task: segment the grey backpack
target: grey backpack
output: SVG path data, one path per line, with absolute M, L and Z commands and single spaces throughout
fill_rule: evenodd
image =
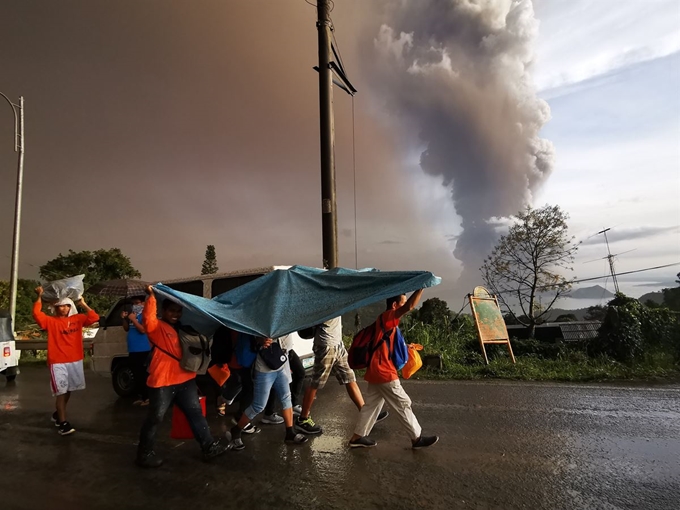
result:
M 180 326 L 177 331 L 182 352 L 181 358 L 177 357 L 165 350 L 154 344 L 154 347 L 157 348 L 167 355 L 177 360 L 182 369 L 202 375 L 206 373 L 211 359 L 211 355 L 212 337 L 207 337 L 199 333 L 189 326 Z

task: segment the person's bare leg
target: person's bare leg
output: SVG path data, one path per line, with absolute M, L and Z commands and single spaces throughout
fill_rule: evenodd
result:
M 308 418 L 310 414 L 312 405 L 316 397 L 317 389 L 310 386 L 306 390 L 304 395 L 300 417 L 301 420 Z
M 58 423 L 62 423 L 62 422 L 66 421 L 66 405 L 70 397 L 70 391 L 65 394 L 59 395 L 56 398 L 56 407 Z
M 283 417 L 285 426 L 287 428 L 293 427 L 293 413 L 292 406 L 291 408 L 285 409 L 282 410 L 281 415 Z
M 345 385 L 348 393 L 351 399 L 360 411 L 364 405 L 364 401 L 363 396 L 357 383 L 356 382 L 352 382 Z

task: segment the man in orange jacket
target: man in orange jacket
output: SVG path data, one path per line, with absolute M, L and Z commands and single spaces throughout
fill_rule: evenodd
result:
M 50 306 L 54 309 L 54 316 L 48 316 L 42 310 L 42 301 L 43 289 L 40 285 L 35 290 L 38 297 L 34 304 L 33 311 L 33 317 L 42 330 L 47 330 L 48 336 L 47 363 L 50 370 L 52 392 L 56 399 L 56 410 L 51 417 L 58 429 L 60 435 L 70 435 L 76 431 L 66 419 L 66 407 L 72 392 L 85 389 L 85 380 L 83 368 L 83 327 L 91 325 L 99 320 L 99 316 L 81 298 L 79 303 L 85 310 L 87 314 L 78 314 L 73 300 L 65 298 Z
M 157 315 L 157 303 L 152 287 L 145 289 L 148 294 L 143 312 L 143 323 L 153 350 L 153 354 L 148 371 L 149 405 L 147 418 L 141 429 L 136 464 L 141 467 L 155 468 L 160 466 L 163 462 L 153 450 L 157 430 L 170 406 L 174 403 L 183 411 L 192 431 L 202 450 L 204 459 L 208 461 L 226 452 L 229 447 L 216 440 L 211 436 L 207 422 L 203 415 L 198 396 L 198 391 L 195 380 L 197 373 L 184 370 L 180 365 L 182 351 L 177 329 L 183 308 L 178 304 L 166 299 L 162 304 L 160 321 Z

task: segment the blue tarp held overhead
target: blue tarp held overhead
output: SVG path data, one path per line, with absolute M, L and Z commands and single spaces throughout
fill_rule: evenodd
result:
M 185 307 L 182 322 L 193 326 L 200 331 L 213 332 L 220 324 L 241 332 L 269 338 L 275 338 L 316 325 L 355 309 L 398 295 L 439 284 L 442 280 L 429 272 L 419 271 L 405 271 L 383 272 L 372 269 L 355 270 L 339 268 L 328 271 L 320 269 L 301 266 L 295 266 L 286 270 L 276 270 L 235 289 L 215 297 L 211 300 L 174 290 L 162 284 L 155 285 L 154 289 L 161 299 L 167 298 L 177 302 Z

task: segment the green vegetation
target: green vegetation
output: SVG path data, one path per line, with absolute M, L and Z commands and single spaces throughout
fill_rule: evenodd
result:
M 401 328 L 408 343 L 422 343 L 421 356 L 436 355 L 441 357 L 443 369 L 433 368 L 425 366 L 415 375 L 414 379 L 476 379 L 495 378 L 538 381 L 596 381 L 628 379 L 680 379 L 680 325 L 677 315 L 666 309 L 647 308 L 636 300 L 619 294 L 605 308 L 605 319 L 598 338 L 585 342 L 546 342 L 535 340 L 511 340 L 517 363 L 513 365 L 504 346 L 486 345 L 491 364 L 484 364 L 473 318 L 466 314 L 453 319 L 449 310 L 438 302 L 425 306 L 429 300 L 424 303 L 422 308 L 402 321 Z
M 65 255 L 60 253 L 57 257 L 47 262 L 39 268 L 40 277 L 47 281 L 70 277 L 80 274 L 85 274 L 84 280 L 85 290 L 97 283 L 108 280 L 141 278 L 141 274 L 132 264 L 130 258 L 123 254 L 119 248 L 75 252 L 71 250 Z M 101 315 L 105 314 L 118 298 L 107 296 L 94 296 L 85 294 L 85 298 L 90 306 Z
M 16 330 L 19 331 L 27 328 L 34 323 L 32 316 L 32 309 L 36 296 L 34 290 L 39 284 L 38 281 L 26 279 L 19 279 L 17 286 L 16 321 Z M 10 286 L 8 281 L 0 281 L 0 309 L 9 310 L 9 293 Z

